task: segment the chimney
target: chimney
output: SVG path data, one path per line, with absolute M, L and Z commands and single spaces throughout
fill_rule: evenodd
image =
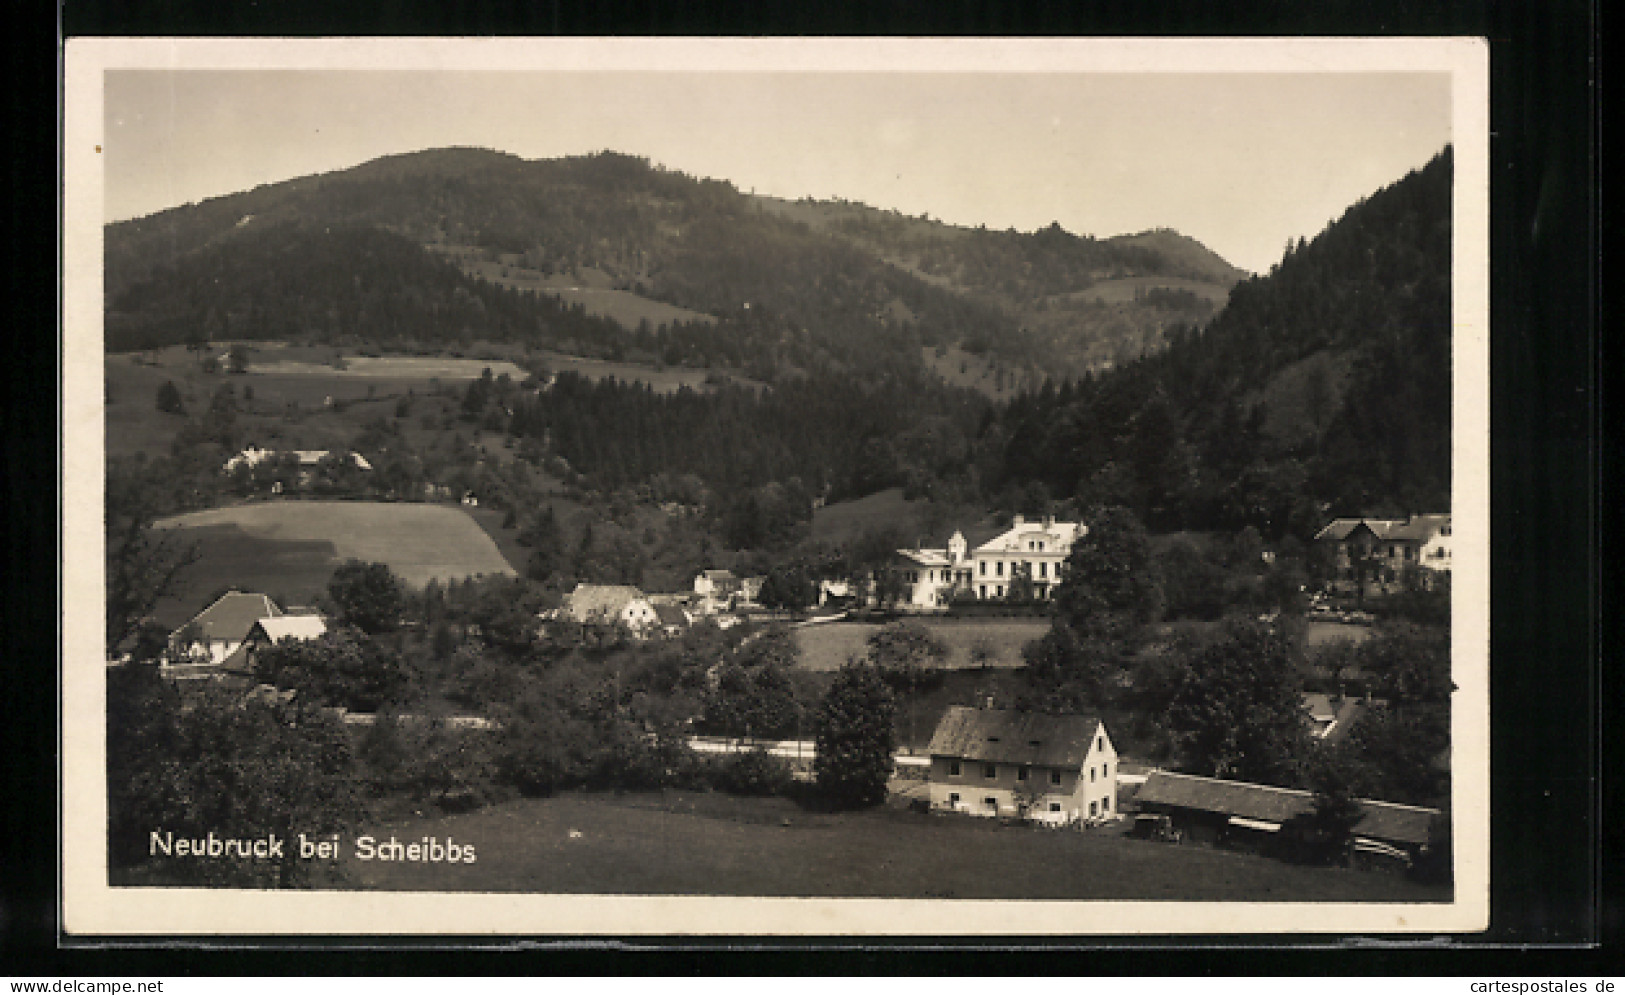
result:
M 1012 520 L 1013 527 L 1022 527 L 1025 523 L 1025 517 L 1021 514 L 1014 514 Z
M 1044 525 L 1046 529 L 1052 529 L 1055 523 L 1055 516 L 1052 514 L 1044 516 Z

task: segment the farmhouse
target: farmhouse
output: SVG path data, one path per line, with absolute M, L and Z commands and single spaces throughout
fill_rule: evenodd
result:
M 169 640 L 168 660 L 162 668 L 166 676 L 181 678 L 208 676 L 241 646 L 255 625 L 262 619 L 281 617 L 282 611 L 267 595 L 229 591 L 171 634 Z
M 1169 815 L 1178 829 L 1194 840 L 1266 844 L 1288 819 L 1313 811 L 1313 797 L 1310 792 L 1249 783 L 1158 771 L 1150 774 L 1134 800 L 1140 811 Z M 1354 828 L 1356 850 L 1380 853 L 1394 851 L 1413 857 L 1428 843 L 1430 822 L 1441 813 L 1434 809 L 1377 801 L 1359 800 L 1364 815 Z
M 660 633 L 669 637 L 680 636 L 692 623 L 692 618 L 686 609 L 676 603 L 656 603 L 652 605 Z
M 1367 594 L 1394 593 L 1412 574 L 1425 586 L 1430 586 L 1451 572 L 1451 516 L 1447 514 L 1423 514 L 1404 519 L 1336 518 L 1316 534 L 1315 541 L 1328 551 L 1333 565 L 1332 586 L 1336 589 L 1353 592 L 1363 585 Z
M 220 670 L 233 674 L 247 676 L 253 673 L 256 653 L 262 648 L 275 645 L 285 639 L 304 640 L 318 639 L 329 630 L 324 616 L 310 614 L 304 615 L 284 614 L 279 616 L 263 618 L 256 621 L 239 647 L 222 662 Z
M 635 634 L 643 634 L 659 624 L 655 608 L 638 588 L 626 585 L 600 585 L 580 583 L 566 596 L 561 610 L 580 622 L 620 623 Z
M 1116 815 L 1117 755 L 1103 723 L 1098 718 L 957 706 L 950 708 L 937 727 L 930 744 L 930 801 L 932 808 L 986 816 L 1015 816 L 1060 825 Z

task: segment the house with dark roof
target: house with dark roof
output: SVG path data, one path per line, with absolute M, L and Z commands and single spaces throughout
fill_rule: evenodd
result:
M 1301 697 L 1307 714 L 1308 730 L 1312 736 L 1328 743 L 1337 743 L 1346 737 L 1364 710 L 1364 702 L 1356 697 L 1315 692 L 1304 692 Z
M 929 747 L 931 761 L 929 781 L 930 803 L 933 809 L 987 816 L 1021 817 L 1056 825 L 1115 816 L 1119 758 L 1103 723 L 1098 717 L 956 706 L 949 709 L 938 724 Z
M 1417 514 L 1406 519 L 1336 518 L 1317 533 L 1314 541 L 1329 550 L 1334 574 L 1332 580 L 1334 588 L 1353 590 L 1363 582 L 1367 594 L 1393 593 L 1411 573 L 1424 585 L 1430 585 L 1451 571 L 1451 516 L 1447 514 Z
M 1168 815 L 1182 832 L 1194 839 L 1213 842 L 1230 841 L 1261 843 L 1278 832 L 1286 821 L 1314 810 L 1311 792 L 1259 784 L 1160 771 L 1152 772 L 1133 800 L 1139 811 Z M 1358 801 L 1364 814 L 1353 830 L 1356 850 L 1378 851 L 1393 850 L 1412 856 L 1428 843 L 1430 824 L 1440 810 L 1365 799 Z
M 251 630 L 260 619 L 280 617 L 283 612 L 268 595 L 229 591 L 171 634 L 164 672 L 173 678 L 205 676 L 239 649 Z
M 678 604 L 667 602 L 652 602 L 651 606 L 655 614 L 656 623 L 661 633 L 669 637 L 681 635 L 692 624 L 692 619 L 687 610 Z

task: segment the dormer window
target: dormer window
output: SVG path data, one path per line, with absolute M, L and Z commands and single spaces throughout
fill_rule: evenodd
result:
M 989 736 L 986 740 L 990 743 L 997 743 L 1001 740 L 996 736 Z
M 1041 741 L 1037 740 L 1029 740 L 1028 745 L 1032 747 L 1037 748 L 1041 745 Z

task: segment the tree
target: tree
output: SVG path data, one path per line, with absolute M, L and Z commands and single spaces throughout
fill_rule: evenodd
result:
M 916 745 L 915 715 L 919 690 L 940 685 L 943 678 L 942 666 L 948 655 L 948 647 L 918 621 L 894 621 L 873 632 L 867 640 L 869 658 L 887 685 L 904 697 L 908 723 L 908 747 L 911 751 Z
M 816 752 L 814 764 L 815 781 L 823 797 L 836 808 L 860 808 L 879 804 L 885 799 L 895 751 L 894 700 L 876 668 L 850 660 L 838 672 L 814 715 Z
M 354 827 L 361 813 L 346 729 L 308 703 L 283 703 L 204 687 L 189 694 L 185 702 L 148 667 L 110 671 L 108 686 L 108 859 L 116 880 L 145 863 L 162 876 L 162 882 L 255 887 L 306 885 L 316 861 L 298 859 L 297 836 L 322 837 Z M 264 839 L 273 834 L 285 842 L 283 859 L 153 859 L 151 834 L 155 832 L 181 840 Z
M 395 630 L 402 620 L 405 605 L 401 584 L 385 563 L 366 563 L 353 559 L 336 568 L 328 585 L 328 595 L 341 621 L 353 625 L 369 635 L 377 635 Z
M 156 396 L 156 408 L 161 412 L 169 414 L 185 415 L 185 407 L 179 390 L 173 382 L 167 380 L 158 388 Z
M 175 534 L 152 528 L 156 508 L 155 483 L 150 472 L 112 463 L 107 471 L 104 503 L 106 574 L 106 650 L 111 656 L 144 626 L 158 601 L 174 592 L 182 572 L 199 557 L 197 546 L 183 544 Z
M 1057 615 L 1081 635 L 1110 639 L 1131 637 L 1157 618 L 1162 608 L 1162 597 L 1143 526 L 1129 508 L 1097 507 L 1087 515 L 1087 529 L 1077 538 L 1066 562 L 1064 579 L 1055 591 Z
M 401 693 L 408 683 L 399 655 L 387 652 L 361 633 L 346 626 L 328 631 L 315 640 L 285 639 L 255 654 L 255 675 L 258 680 L 281 688 L 298 690 L 302 699 L 364 712 L 374 712 Z
M 1113 661 L 1101 643 L 1081 639 L 1069 626 L 1056 624 L 1042 637 L 1025 645 L 1022 650 L 1025 677 L 1037 695 L 1027 703 L 1036 710 L 1055 712 L 1095 712 L 1106 706 Z
M 805 568 L 793 564 L 777 566 L 766 574 L 757 600 L 765 607 L 787 609 L 804 609 L 817 599 L 817 588 Z
M 1307 737 L 1295 651 L 1285 635 L 1268 624 L 1249 620 L 1231 620 L 1218 640 L 1182 653 L 1165 719 L 1186 770 L 1203 775 L 1287 786 L 1295 783 L 1298 758 L 1305 755 Z
M 1309 787 L 1313 790 L 1311 810 L 1288 819 L 1281 828 L 1281 841 L 1288 851 L 1287 856 L 1300 862 L 1318 864 L 1345 864 L 1351 851 L 1354 828 L 1366 814 L 1356 798 L 1360 776 L 1354 765 L 1342 760 L 1333 753 L 1326 753 L 1315 758 L 1309 767 Z

